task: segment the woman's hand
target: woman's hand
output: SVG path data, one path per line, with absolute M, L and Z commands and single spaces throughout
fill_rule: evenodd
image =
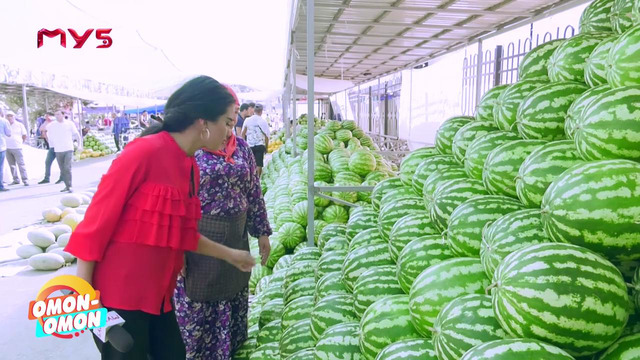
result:
M 261 262 L 262 266 L 266 265 L 267 260 L 270 254 L 270 246 L 269 237 L 265 235 L 259 237 L 259 251 L 261 258 Z
M 226 262 L 228 262 L 240 270 L 244 272 L 250 272 L 255 265 L 255 260 L 249 252 L 245 251 L 232 249 L 229 257 Z

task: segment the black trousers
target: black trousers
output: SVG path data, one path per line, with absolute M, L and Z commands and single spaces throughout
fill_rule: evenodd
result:
M 118 134 L 114 134 L 114 140 L 117 150 L 117 151 L 121 151 L 120 144 L 120 138 Z
M 126 354 L 118 351 L 108 343 L 102 343 L 94 334 L 94 340 L 101 354 L 101 359 L 106 360 L 145 360 L 149 359 L 158 360 L 180 360 L 185 359 L 186 355 L 185 346 L 183 342 L 176 318 L 173 310 L 169 312 L 158 315 L 149 314 L 141 311 L 133 311 L 113 309 L 107 309 L 116 312 L 126 321 L 122 326 L 132 337 L 134 341 L 133 348 Z

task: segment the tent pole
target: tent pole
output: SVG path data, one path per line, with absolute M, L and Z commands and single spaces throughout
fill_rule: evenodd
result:
M 315 157 L 314 134 L 315 121 L 314 110 L 315 94 L 314 90 L 315 62 L 315 53 L 314 0 L 307 0 L 307 86 L 308 98 L 307 102 L 308 108 L 307 118 L 308 156 L 308 202 L 307 239 L 309 247 L 314 245 L 314 218 L 315 206 L 314 202 L 315 188 L 314 182 L 315 174 Z
M 297 96 L 296 73 L 296 65 L 295 48 L 295 44 L 292 49 L 293 53 L 292 60 L 291 58 L 293 71 L 292 82 L 292 123 L 293 129 L 292 133 L 293 147 L 293 156 L 296 157 L 297 155 L 296 143 L 297 129 Z
M 27 132 L 28 136 L 30 136 L 30 126 L 28 110 L 27 101 L 27 91 L 26 84 L 22 85 L 23 106 L 23 122 Z

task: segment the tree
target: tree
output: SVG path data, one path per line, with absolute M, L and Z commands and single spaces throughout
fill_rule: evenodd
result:
M 71 97 L 56 93 L 36 94 L 27 92 L 27 104 L 29 115 L 29 121 L 32 127 L 34 126 L 38 117 L 43 116 L 46 111 L 50 111 L 53 112 L 60 109 L 71 109 L 75 112 L 78 110 L 73 108 L 75 99 Z M 24 104 L 22 94 L 9 93 L 11 94 L 0 94 L 0 101 L 4 102 L 11 110 L 17 113 L 18 111 L 23 109 Z M 82 105 L 86 106 L 92 102 L 82 100 Z

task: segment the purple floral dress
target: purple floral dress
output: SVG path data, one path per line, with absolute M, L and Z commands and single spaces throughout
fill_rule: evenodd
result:
M 200 186 L 199 195 L 202 206 L 202 213 L 227 217 L 234 216 L 247 211 L 247 231 L 254 237 L 272 234 L 268 220 L 254 158 L 250 149 L 243 139 L 237 138 L 237 148 L 233 155 L 234 164 L 227 163 L 224 158 L 204 151 L 195 154 L 200 170 Z M 201 359 L 224 360 L 231 359 L 234 351 L 247 339 L 248 287 L 229 300 L 206 302 L 193 301 L 187 297 L 183 277 L 179 276 L 174 297 L 175 311 L 186 348 L 187 359 Z

